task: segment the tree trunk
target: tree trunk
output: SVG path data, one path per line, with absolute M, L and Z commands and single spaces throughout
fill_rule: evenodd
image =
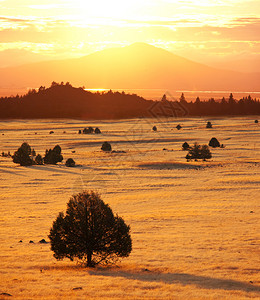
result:
M 92 251 L 91 251 L 87 253 L 87 267 L 93 267 L 92 256 Z

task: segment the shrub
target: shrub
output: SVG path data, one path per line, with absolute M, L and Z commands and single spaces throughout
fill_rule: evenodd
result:
M 47 164 L 57 164 L 57 163 L 62 161 L 63 160 L 63 156 L 61 154 L 61 147 L 58 145 L 57 145 L 52 149 L 46 150 L 46 151 L 44 159 L 44 163 Z
M 67 159 L 67 160 L 65 164 L 67 167 L 75 167 L 75 161 L 71 158 Z
M 101 132 L 99 128 L 97 128 L 99 127 L 95 128 L 95 132 L 94 130 L 95 134 L 101 134 Z
M 29 166 L 33 164 L 33 160 L 31 157 L 31 148 L 29 144 L 25 142 L 21 145 L 21 146 L 14 154 L 12 157 L 14 163 L 20 164 L 22 166 Z
M 122 218 L 114 215 L 108 204 L 105 204 L 98 194 L 93 192 L 85 192 L 72 196 L 67 204 L 67 208 L 65 216 L 61 211 L 53 224 L 49 236 L 51 244 L 51 249 L 54 253 L 54 256 L 58 261 L 68 257 L 72 262 L 75 258 L 88 266 L 93 267 L 98 264 L 106 264 L 114 262 L 121 257 L 128 257 L 132 249 L 132 242 L 130 234 L 130 227 L 126 225 Z
M 256 118 L 255 123 L 256 124 L 258 124 L 258 120 Z
M 41 155 L 39 154 L 38 154 L 35 159 L 35 163 L 38 165 L 43 165 L 43 159 Z
M 112 149 L 111 144 L 107 142 L 104 142 L 101 148 L 101 150 L 106 151 L 111 151 Z
M 11 157 L 11 154 L 9 150 L 8 153 L 2 152 L 1 156 L 2 154 L 2 157 Z
M 81 134 L 81 130 L 80 131 L 79 129 L 78 134 Z
M 155 131 L 157 131 L 157 127 L 155 126 L 153 126 L 152 130 Z
M 206 145 L 202 145 L 202 146 L 196 143 L 195 143 L 193 147 L 190 147 L 188 154 L 186 155 L 186 159 L 189 160 L 195 159 L 193 160 L 197 161 L 198 159 L 202 159 L 204 160 L 212 158 L 212 155 L 210 151 L 208 146 Z
M 176 126 L 177 130 L 179 130 L 183 127 L 179 124 Z
M 189 150 L 190 147 L 188 143 L 186 142 L 184 142 L 182 146 L 182 150 Z
M 210 146 L 214 148 L 219 147 L 220 147 L 220 144 L 218 140 L 214 137 L 210 140 L 209 145 Z
M 84 134 L 92 134 L 94 132 L 94 128 L 92 127 L 87 127 L 89 128 L 84 128 L 83 133 Z
M 212 123 L 211 122 L 207 122 L 206 128 L 212 128 Z

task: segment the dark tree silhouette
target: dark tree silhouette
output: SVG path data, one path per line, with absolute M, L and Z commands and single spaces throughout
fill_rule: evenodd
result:
M 62 161 L 63 160 L 63 156 L 61 154 L 61 147 L 58 145 L 57 145 L 52 149 L 46 150 L 46 151 L 44 159 L 44 163 L 47 164 L 57 164 L 57 163 Z
M 190 146 L 187 142 L 184 142 L 182 146 L 182 150 L 189 150 Z
M 101 148 L 102 151 L 109 151 L 107 152 L 112 151 L 112 148 L 110 143 L 106 142 L 104 142 Z
M 188 161 L 194 159 L 196 162 L 198 159 L 202 159 L 204 160 L 212 158 L 212 155 L 210 151 L 208 146 L 206 145 L 202 145 L 202 146 L 195 142 L 193 147 L 190 147 L 188 154 L 187 153 L 186 158 Z
M 153 126 L 152 130 L 155 131 L 157 131 L 157 127 L 155 126 Z
M 206 127 L 207 128 L 212 128 L 212 123 L 209 121 L 208 120 Z
M 186 104 L 187 103 L 186 99 L 184 95 L 184 93 L 182 93 L 180 97 L 180 103 Z
M 130 227 L 126 225 L 122 218 L 114 215 L 108 204 L 105 204 L 98 194 L 93 192 L 85 192 L 72 196 L 67 204 L 67 208 L 65 216 L 61 211 L 53 224 L 49 236 L 51 244 L 51 249 L 54 253 L 54 257 L 59 260 L 68 258 L 72 261 L 77 259 L 85 264 L 89 267 L 93 267 L 98 264 L 107 264 L 115 262 L 118 258 L 128 257 L 132 249 L 132 242 L 130 234 Z
M 101 134 L 101 131 L 98 127 L 94 129 L 96 130 L 94 131 L 96 135 L 97 134 Z
M 177 130 L 179 130 L 183 127 L 179 124 L 176 126 Z
M 210 146 L 214 148 L 220 147 L 220 144 L 218 140 L 214 137 L 210 140 L 209 145 Z
M 43 165 L 43 159 L 41 155 L 39 154 L 38 154 L 35 159 L 35 163 L 38 165 Z
M 61 83 L 53 82 L 49 88 L 41 87 L 37 90 L 29 90 L 27 94 L 20 96 L 0 97 L 0 118 L 5 119 L 15 118 L 19 119 L 30 118 L 65 118 L 96 119 L 115 119 L 158 116 L 183 116 L 183 112 L 187 116 L 215 116 L 238 115 L 260 115 L 260 100 L 254 99 L 249 95 L 237 101 L 232 94 L 227 98 L 218 99 L 200 100 L 198 96 L 194 102 L 187 102 L 183 94 L 178 101 L 168 101 L 164 94 L 162 101 L 155 101 L 147 100 L 135 94 L 129 94 L 110 91 L 101 93 L 92 93 L 81 88 L 73 88 L 70 83 Z
M 67 160 L 65 164 L 67 167 L 75 167 L 75 161 L 71 158 L 67 159 Z
M 21 146 L 14 154 L 12 157 L 14 163 L 20 164 L 22 166 L 29 166 L 33 164 L 33 160 L 31 156 L 31 148 L 29 144 L 25 142 L 24 142 Z
M 94 132 L 94 128 L 92 127 L 87 127 L 89 128 L 84 128 L 83 133 L 84 134 L 92 134 Z

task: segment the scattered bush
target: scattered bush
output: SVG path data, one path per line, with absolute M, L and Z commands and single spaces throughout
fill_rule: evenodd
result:
M 212 128 L 212 123 L 211 122 L 207 122 L 206 128 Z
M 187 153 L 186 158 L 188 161 L 194 159 L 196 162 L 198 159 L 202 159 L 204 160 L 212 158 L 212 155 L 210 151 L 208 146 L 206 145 L 202 145 L 202 146 L 196 143 L 195 143 L 193 147 L 190 147 L 188 154 Z
M 57 164 L 57 163 L 62 161 L 63 160 L 63 156 L 61 154 L 61 147 L 58 145 L 57 145 L 52 149 L 46 150 L 46 151 L 44 159 L 44 163 L 47 164 Z
M 189 150 L 190 146 L 187 142 L 184 142 L 182 146 L 182 150 Z
M 50 131 L 49 134 L 54 134 L 54 131 Z
M 177 130 L 179 130 L 183 127 L 179 124 L 176 126 Z
M 3 152 L 1 153 L 2 157 L 11 157 L 11 154 L 9 150 L 8 153 Z
M 67 167 L 75 167 L 75 161 L 71 158 L 67 159 L 67 160 L 65 164 Z
M 43 159 L 41 155 L 39 154 L 38 154 L 35 159 L 35 163 L 38 165 L 43 165 Z
M 101 148 L 102 151 L 111 151 L 112 149 L 111 144 L 107 142 L 104 142 Z
M 78 134 L 81 134 L 82 133 L 80 129 L 78 132 Z
M 219 147 L 220 147 L 220 144 L 218 140 L 214 137 L 210 140 L 209 145 L 210 146 L 214 148 Z
M 33 160 L 31 157 L 31 148 L 29 144 L 25 142 L 21 145 L 21 146 L 14 154 L 12 157 L 14 163 L 20 164 L 22 166 L 29 166 L 33 164 Z
M 98 127 L 94 129 L 96 130 L 94 131 L 96 135 L 97 134 L 101 134 L 101 131 Z
M 255 123 L 258 124 L 258 120 L 255 120 Z
M 87 127 L 89 128 L 84 128 L 83 133 L 84 134 L 92 134 L 94 132 L 94 128 L 92 127 Z
M 153 126 L 152 130 L 155 131 L 157 131 L 157 127 L 155 126 Z
M 49 236 L 51 244 L 51 249 L 54 253 L 54 257 L 58 260 L 68 258 L 72 261 L 76 258 L 87 266 L 92 267 L 99 264 L 106 264 L 115 262 L 119 257 L 128 257 L 132 249 L 132 242 L 130 234 L 130 227 L 126 225 L 122 218 L 114 215 L 108 204 L 105 204 L 98 194 L 93 192 L 85 192 L 72 196 L 67 204 L 67 208 L 65 216 L 61 211 L 53 224 Z

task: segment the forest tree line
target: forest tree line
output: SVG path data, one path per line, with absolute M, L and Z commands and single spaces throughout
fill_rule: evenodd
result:
M 63 118 L 96 119 L 117 119 L 124 118 L 157 117 L 161 116 L 170 117 L 209 116 L 246 115 L 260 115 L 260 103 L 259 99 L 253 99 L 250 95 L 241 99 L 234 99 L 232 94 L 226 99 L 224 98 L 216 100 L 212 98 L 206 101 L 201 101 L 198 96 L 195 101 L 187 102 L 183 93 L 178 101 L 171 101 L 164 95 L 160 101 L 147 100 L 135 94 L 127 94 L 124 92 L 99 92 L 93 93 L 85 90 L 84 87 L 76 88 L 67 82 L 66 84 L 53 82 L 50 87 L 46 88 L 42 86 L 37 90 L 33 89 L 29 90 L 27 94 L 20 96 L 0 97 L 0 119 Z

